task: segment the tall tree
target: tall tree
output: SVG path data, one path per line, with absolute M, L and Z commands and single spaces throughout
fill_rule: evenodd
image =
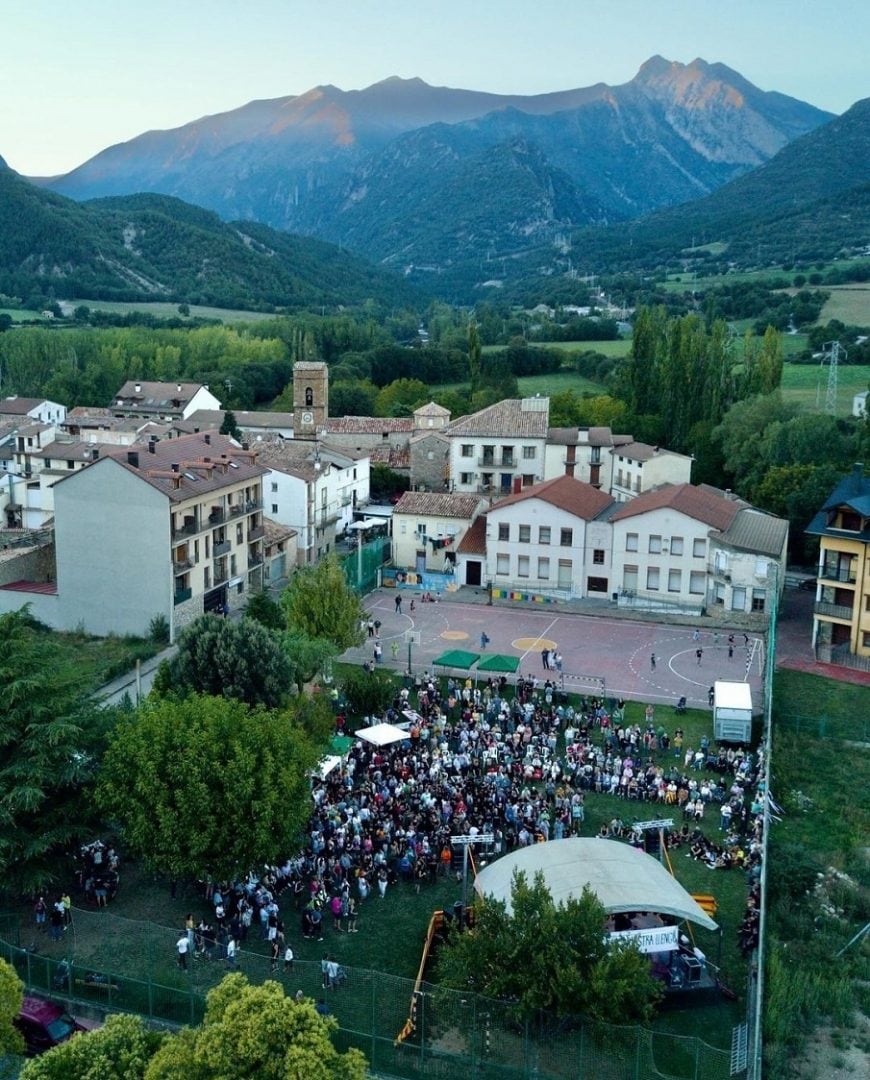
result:
M 468 325 L 468 358 L 470 390 L 472 398 L 478 389 L 480 382 L 482 358 L 482 351 L 476 322 L 472 318 Z
M 318 564 L 298 569 L 280 598 L 290 632 L 331 641 L 340 653 L 362 640 L 361 626 L 363 611 L 359 598 L 350 587 L 336 556 L 332 553 Z
M 367 1076 L 366 1060 L 355 1048 L 339 1054 L 330 1039 L 338 1027 L 336 1019 L 320 1016 L 310 998 L 299 1002 L 286 996 L 282 987 L 274 980 L 253 987 L 241 973 L 232 973 L 208 993 L 205 1017 L 201 1027 L 187 1030 L 167 1040 L 156 1054 L 146 1074 L 146 1080 L 227 1080 L 231 1078 L 254 1077 L 261 1080 L 362 1080 Z
M 2 1056 L 8 1054 L 21 1054 L 24 1050 L 24 1042 L 14 1023 L 20 1012 L 23 999 L 23 984 L 13 966 L 0 958 L 0 1064 L 2 1064 Z
M 615 1014 L 625 1021 L 650 1019 L 661 990 L 650 974 L 648 959 L 635 949 L 606 943 L 604 932 L 607 912 L 587 886 L 579 898 L 572 897 L 565 903 L 555 904 L 540 871 L 530 884 L 524 874 L 516 872 L 511 889 L 511 914 L 504 902 L 487 899 L 476 904 L 473 928 L 466 930 L 454 928 L 438 955 L 436 971 L 442 985 L 459 990 L 469 990 L 513 1003 L 519 1018 L 526 1018 L 540 1010 L 559 1017 L 578 1014 L 611 1022 Z
M 241 442 L 242 434 L 237 422 L 234 412 L 226 410 L 219 431 L 220 434 L 227 435 Z
M 99 806 L 122 826 L 125 843 L 152 869 L 175 878 L 205 876 L 232 879 L 253 867 L 285 857 L 295 846 L 307 814 L 309 797 L 307 771 L 316 763 L 318 752 L 304 732 L 288 715 L 262 709 L 249 710 L 242 702 L 196 695 L 180 700 L 149 700 L 136 714 L 120 722 L 111 736 L 101 767 L 97 795 Z
M 115 1080 L 143 1080 L 152 1058 L 167 1036 L 147 1028 L 141 1017 L 126 1015 L 109 1015 L 101 1028 L 80 1035 L 54 1047 L 46 1053 L 28 1062 L 22 1071 L 20 1080 L 95 1080 L 103 1077 Z
M 162 665 L 155 682 L 155 690 L 161 694 L 199 693 L 237 699 L 249 705 L 262 705 L 269 708 L 279 707 L 285 700 L 293 682 L 293 669 L 279 635 L 255 619 L 233 620 L 207 613 L 197 619 L 182 631 L 178 638 L 176 654 Z
M 93 825 L 93 810 L 85 793 L 94 776 L 98 750 L 98 738 L 107 720 L 81 692 L 80 673 L 63 664 L 49 637 L 37 629 L 25 610 L 0 616 L 0 784 L 0 888 L 19 893 L 47 887 L 56 871 L 55 855 Z
M 331 640 L 323 638 L 311 638 L 304 634 L 288 632 L 284 638 L 284 647 L 292 668 L 292 677 L 300 694 L 303 693 L 305 685 L 320 676 L 328 667 L 337 654 L 336 646 Z

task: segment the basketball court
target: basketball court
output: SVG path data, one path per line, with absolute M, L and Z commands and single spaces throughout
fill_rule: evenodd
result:
M 716 680 L 749 681 L 755 706 L 760 709 L 765 642 L 753 633 L 745 645 L 742 631 L 735 632 L 729 658 L 728 632 L 570 613 L 557 613 L 558 609 L 535 610 L 474 604 L 448 600 L 424 604 L 415 596 L 415 611 L 411 613 L 409 593 L 402 593 L 402 613 L 395 612 L 395 591 L 379 590 L 364 598 L 365 609 L 381 623 L 382 666 L 403 671 L 408 669 L 409 636 L 413 671 L 431 670 L 434 659 L 452 647 L 483 654 L 502 653 L 519 658 L 519 673 L 536 675 L 542 682 L 547 676 L 570 692 L 600 693 L 599 680 L 603 678 L 607 697 L 673 704 L 683 695 L 691 707 L 708 707 L 708 690 Z M 361 647 L 349 650 L 344 659 L 359 663 L 373 660 L 373 642 L 368 638 Z M 558 650 L 562 657 L 562 671 L 547 672 L 542 663 L 542 650 Z M 482 649 L 481 634 L 489 638 Z

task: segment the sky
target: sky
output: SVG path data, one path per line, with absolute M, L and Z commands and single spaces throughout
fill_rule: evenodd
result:
M 422 78 L 429 83 L 501 93 L 531 94 L 631 79 L 643 62 L 655 53 L 686 64 L 697 57 L 727 64 L 762 89 L 779 91 L 839 114 L 870 93 L 870 2 L 864 0 L 357 0 L 31 0 L 0 0 L 0 156 L 25 176 L 65 173 L 106 147 L 151 129 L 174 128 L 204 115 L 233 109 L 251 100 L 298 94 L 323 83 L 356 90 L 392 75 Z

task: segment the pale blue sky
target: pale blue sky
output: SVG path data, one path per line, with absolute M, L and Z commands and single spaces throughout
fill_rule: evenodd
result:
M 531 93 L 630 79 L 644 60 L 656 53 L 687 63 L 697 56 L 726 63 L 762 88 L 782 91 L 838 113 L 869 93 L 870 2 L 864 0 L 416 0 L 95 0 L 0 0 L 0 154 L 17 170 L 30 175 L 65 172 L 107 146 L 153 128 L 167 128 L 256 99 L 298 94 L 318 84 L 332 83 L 344 89 L 360 88 L 391 75 L 418 76 L 431 83 L 500 92 Z

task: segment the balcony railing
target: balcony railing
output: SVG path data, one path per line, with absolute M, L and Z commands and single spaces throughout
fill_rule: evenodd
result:
M 262 499 L 255 499 L 253 500 L 248 500 L 245 504 L 245 512 L 248 513 L 257 511 L 263 509 L 263 503 Z
M 216 525 L 225 522 L 226 518 L 226 512 L 222 509 L 213 509 L 208 516 L 208 520 L 211 525 Z
M 185 572 L 191 569 L 194 564 L 192 560 L 188 558 L 174 560 L 173 567 L 174 565 L 174 573 L 177 575 Z
M 247 538 L 249 542 L 261 539 L 265 533 L 265 529 L 262 524 L 249 528 Z
M 223 569 L 219 570 L 215 570 L 213 581 L 215 586 L 225 583 L 228 579 L 229 575 L 227 569 Z
M 175 542 L 186 538 L 195 534 L 200 531 L 198 522 L 194 520 L 186 523 L 179 528 L 172 531 L 172 541 Z
M 851 621 L 853 617 L 853 609 L 851 606 L 821 601 L 816 601 L 813 607 L 814 614 L 836 618 L 844 620 Z
M 247 568 L 250 570 L 262 565 L 263 561 L 263 556 L 261 552 L 256 554 L 249 554 L 247 561 Z
M 213 556 L 216 557 L 226 554 L 230 551 L 231 545 L 229 540 L 222 540 L 224 541 L 217 542 L 213 544 Z
M 235 517 L 245 513 L 245 505 L 240 503 L 236 503 L 229 507 L 229 512 L 231 516 Z
M 183 589 L 176 589 L 174 595 L 174 604 L 177 605 L 191 599 L 192 593 L 192 588 L 185 588 Z
M 835 581 L 850 584 L 856 584 L 856 571 L 850 568 L 844 568 L 834 565 L 823 565 L 819 575 L 821 579 Z

